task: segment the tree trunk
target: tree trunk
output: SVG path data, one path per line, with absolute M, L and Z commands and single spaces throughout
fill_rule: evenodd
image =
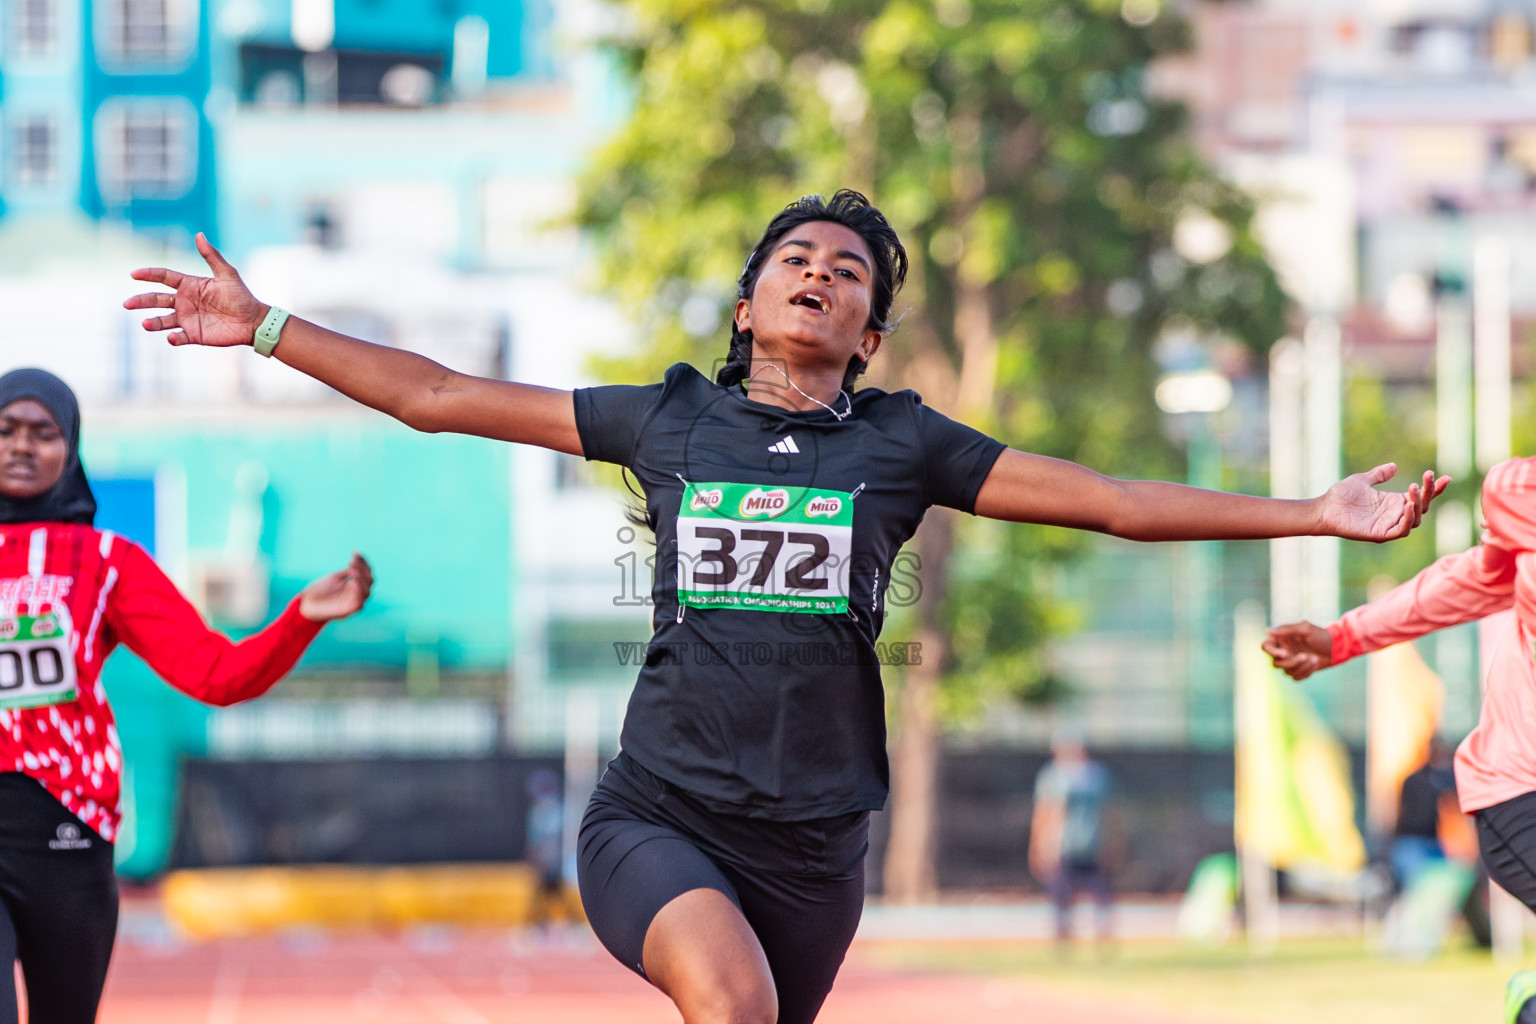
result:
M 931 508 L 916 537 L 923 591 L 917 610 L 922 662 L 908 669 L 900 691 L 892 760 L 891 834 L 884 865 L 885 894 L 892 901 L 909 904 L 932 900 L 937 894 L 936 858 L 939 751 L 938 692 L 948 660 L 948 634 L 940 615 L 947 591 L 948 565 L 955 541 L 956 515 L 950 509 Z M 951 330 L 959 351 L 958 367 L 942 357 L 936 339 L 924 333 L 928 350 L 915 352 L 907 368 L 913 383 L 935 407 L 946 408 L 963 421 L 975 423 L 990 414 L 994 402 L 998 354 L 989 284 L 967 274 L 962 264 L 955 276 L 956 305 Z M 981 125 L 974 111 L 957 111 L 953 124 L 956 141 L 952 175 L 957 204 L 955 225 L 966 230 L 986 187 L 980 152 Z M 948 364 L 935 373 L 935 363 Z
M 939 732 L 936 711 L 939 682 L 948 653 L 947 636 L 940 620 L 947 564 L 953 541 L 954 515 L 947 509 L 933 509 L 916 537 L 923 591 L 918 607 L 921 663 L 907 668 L 899 694 L 892 762 L 891 834 L 884 861 L 884 887 L 888 900 L 910 904 L 930 901 L 937 894 L 936 859 Z

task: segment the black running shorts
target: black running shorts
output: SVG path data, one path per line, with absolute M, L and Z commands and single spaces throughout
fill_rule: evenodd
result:
M 0 1024 L 16 1024 L 18 1013 L 12 964 L 19 959 L 25 980 L 30 1020 L 38 1024 L 94 1024 L 113 946 L 118 914 L 118 894 L 113 865 L 113 848 L 34 780 L 19 772 L 0 772 Z
M 1481 855 L 1490 878 L 1532 910 L 1536 912 L 1536 793 L 1527 793 L 1475 812 Z
M 621 753 L 607 768 L 585 812 L 578 845 L 578 873 L 581 895 L 590 923 L 605 947 L 621 962 L 644 977 L 642 955 L 646 931 L 661 907 L 686 892 L 703 887 L 721 892 L 740 909 L 762 945 L 777 988 L 781 1024 L 810 1024 L 829 992 L 859 922 L 864 899 L 864 858 L 868 845 L 868 812 L 805 821 L 781 822 L 714 812 Z

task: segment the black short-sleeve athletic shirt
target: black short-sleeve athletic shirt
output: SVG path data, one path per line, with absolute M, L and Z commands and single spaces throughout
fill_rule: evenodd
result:
M 686 363 L 670 367 L 660 385 L 585 388 L 574 392 L 577 424 L 586 458 L 625 465 L 636 475 L 656 526 L 655 633 L 628 708 L 620 745 L 641 765 L 721 811 L 778 820 L 800 820 L 880 808 L 889 790 L 880 661 L 899 660 L 903 652 L 877 649 L 893 561 L 932 504 L 973 512 L 975 497 L 1004 445 L 923 405 L 917 393 L 863 389 L 852 396 L 852 413 L 841 420 L 826 410 L 794 412 L 750 400 L 741 388 L 716 385 Z

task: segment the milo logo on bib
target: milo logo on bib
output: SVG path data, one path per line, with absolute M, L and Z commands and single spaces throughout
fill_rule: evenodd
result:
M 78 691 L 73 652 L 68 630 L 57 614 L 0 619 L 0 709 L 30 708 L 67 702 L 77 699 Z
M 818 496 L 808 502 L 806 508 L 806 516 L 813 518 L 820 516 L 829 517 L 836 517 L 843 509 L 843 499 L 835 496 Z
M 711 511 L 719 508 L 722 500 L 722 492 L 718 489 L 694 493 L 691 497 L 689 505 L 693 511 Z
M 695 483 L 686 486 L 677 523 L 679 602 L 689 607 L 828 614 L 847 611 L 847 569 L 851 555 L 853 508 L 850 493 L 819 488 L 779 487 L 730 483 Z
M 738 509 L 740 518 L 747 519 L 758 517 L 775 517 L 788 510 L 790 501 L 789 490 L 782 488 L 768 490 L 754 488 L 740 499 Z

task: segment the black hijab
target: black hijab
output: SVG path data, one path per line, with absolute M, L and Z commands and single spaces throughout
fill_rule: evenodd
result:
M 63 433 L 68 449 L 66 464 L 60 479 L 46 492 L 28 500 L 13 500 L 0 495 L 0 524 L 40 522 L 63 522 L 93 525 L 96 503 L 79 457 L 80 415 L 76 397 L 68 385 L 51 373 L 38 369 L 17 369 L 0 376 L 0 410 L 23 399 L 35 400 L 48 410 Z

